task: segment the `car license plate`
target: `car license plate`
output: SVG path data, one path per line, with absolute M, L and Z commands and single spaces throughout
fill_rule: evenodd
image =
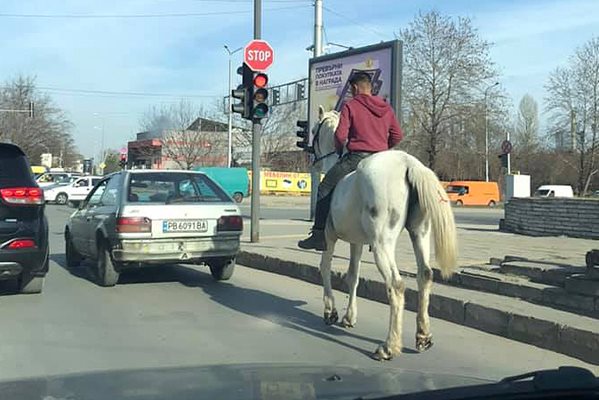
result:
M 208 229 L 208 224 L 206 220 L 163 220 L 163 233 L 178 232 L 206 232 Z

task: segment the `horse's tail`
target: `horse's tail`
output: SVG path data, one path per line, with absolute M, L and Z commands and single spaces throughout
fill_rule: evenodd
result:
M 447 278 L 451 276 L 457 266 L 457 235 L 454 217 L 449 200 L 445 191 L 435 173 L 416 160 L 408 166 L 408 180 L 417 193 L 420 206 L 423 213 L 426 217 L 430 218 L 434 239 L 435 253 L 437 262 L 441 270 L 441 274 L 443 278 Z

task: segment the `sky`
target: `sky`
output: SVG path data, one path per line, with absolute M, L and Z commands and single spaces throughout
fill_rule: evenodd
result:
M 228 57 L 224 44 L 234 49 L 244 46 L 252 37 L 253 0 L 56 0 L 3 0 L 0 9 L 0 80 L 7 80 L 22 74 L 36 77 L 40 90 L 47 92 L 73 123 L 72 134 L 81 153 L 87 157 L 99 154 L 104 131 L 104 147 L 118 149 L 134 138 L 144 113 L 149 107 L 178 102 L 182 97 L 199 104 L 212 105 L 228 93 Z M 434 9 L 454 17 L 470 17 L 483 39 L 492 43 L 491 56 L 500 71 L 499 83 L 515 104 L 526 93 L 533 95 L 543 108 L 544 85 L 551 70 L 565 64 L 574 50 L 599 33 L 599 0 L 369 0 L 323 0 L 325 42 L 357 47 L 394 39 L 397 32 L 406 27 L 418 12 Z M 271 84 L 282 83 L 307 76 L 308 60 L 311 53 L 305 50 L 313 41 L 313 8 L 310 0 L 263 0 L 262 38 L 270 42 L 275 51 L 275 63 L 268 72 Z M 233 55 L 234 66 L 241 62 L 241 51 Z M 330 45 L 327 52 L 343 50 Z

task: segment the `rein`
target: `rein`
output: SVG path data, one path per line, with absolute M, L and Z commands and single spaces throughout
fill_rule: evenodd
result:
M 319 142 L 320 132 L 322 127 L 329 117 L 325 117 L 319 124 L 316 133 L 314 136 L 313 141 L 313 146 L 316 150 L 317 147 L 320 154 L 320 147 Z M 337 153 L 336 150 L 334 150 L 330 152 L 315 159 L 312 163 L 312 165 L 314 165 L 323 160 Z

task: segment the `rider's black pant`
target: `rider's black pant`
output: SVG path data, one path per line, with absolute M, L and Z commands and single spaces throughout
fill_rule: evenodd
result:
M 326 174 L 324 178 L 319 185 L 318 190 L 317 201 L 315 213 L 315 219 L 313 229 L 318 230 L 324 230 L 327 218 L 329 213 L 332 196 L 334 189 L 341 179 L 351 172 L 356 170 L 358 163 L 373 153 L 361 152 L 352 152 L 344 155 Z

